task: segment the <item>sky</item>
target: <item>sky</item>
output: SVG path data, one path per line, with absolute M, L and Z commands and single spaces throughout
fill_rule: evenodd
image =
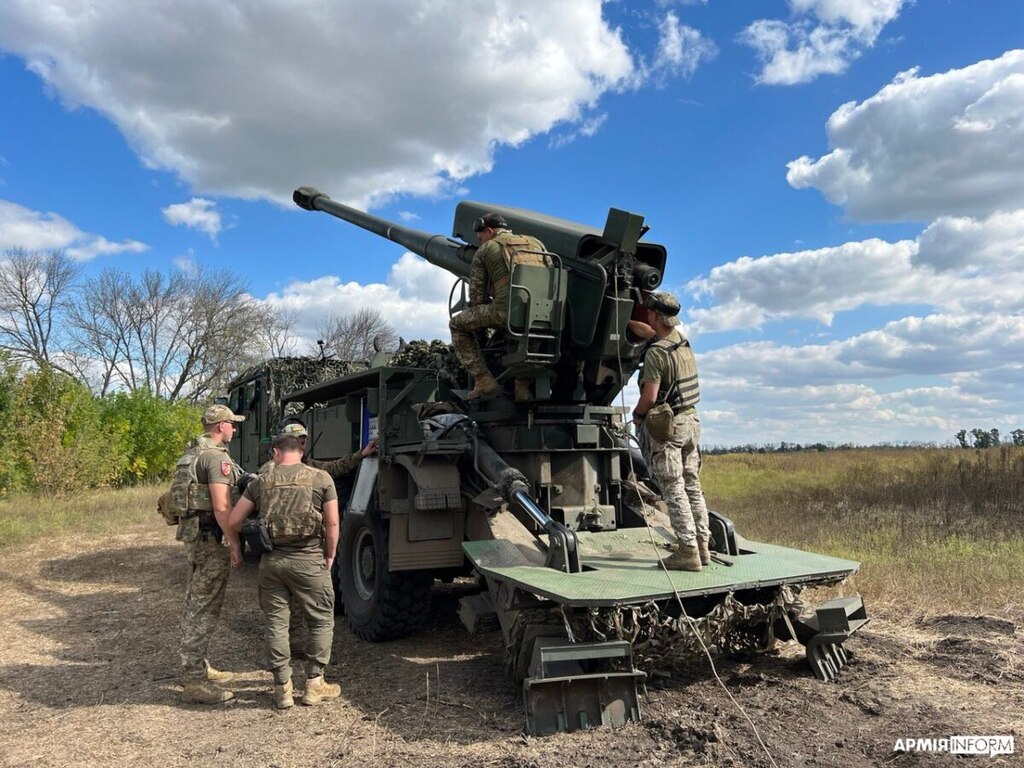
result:
M 91 276 L 110 266 L 134 272 L 227 268 L 244 276 L 254 298 L 296 313 L 294 351 L 306 351 L 327 316 L 376 306 L 404 338 L 447 338 L 447 299 L 454 278 L 395 245 L 321 213 L 302 212 L 290 202 L 294 187 L 313 185 L 334 198 L 419 229 L 449 235 L 456 202 L 467 199 L 528 208 L 601 228 L 611 206 L 640 213 L 670 255 L 663 286 L 677 294 L 701 372 L 704 443 L 718 445 L 790 442 L 949 442 L 960 428 L 998 428 L 1004 435 L 1024 425 L 1024 10 L 1019 0 L 662 0 L 603 2 L 596 0 L 336 0 L 178 0 L 5 0 L 0 6 L 0 248 L 63 249 Z

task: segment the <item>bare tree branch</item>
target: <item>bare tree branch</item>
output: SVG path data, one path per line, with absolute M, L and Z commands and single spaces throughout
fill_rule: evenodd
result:
M 341 360 L 352 361 L 369 361 L 375 353 L 374 341 L 376 340 L 380 349 L 390 350 L 397 346 L 397 334 L 378 309 L 363 307 L 350 314 L 341 316 L 330 314 L 317 328 L 318 337 L 323 340 L 325 349 L 328 353 Z
M 63 364 L 60 353 L 60 339 L 54 336 L 62 330 L 71 305 L 73 291 L 80 272 L 79 267 L 59 250 L 43 252 L 15 248 L 5 251 L 4 261 L 0 265 L 0 349 L 7 351 L 13 360 L 27 362 L 39 366 L 48 365 L 74 377 L 75 373 Z

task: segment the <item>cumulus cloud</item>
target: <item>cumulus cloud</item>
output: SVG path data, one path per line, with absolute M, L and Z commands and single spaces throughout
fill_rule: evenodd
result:
M 739 36 L 740 41 L 754 48 L 764 66 L 756 79 L 759 83 L 773 85 L 790 85 L 808 82 L 823 74 L 838 74 L 844 72 L 852 61 L 859 57 L 862 51 L 874 44 L 883 27 L 897 17 L 906 0 L 789 0 L 792 17 L 790 21 L 763 19 L 753 22 Z
M 637 66 L 620 33 L 603 18 L 601 0 L 555 3 L 544 0 L 440 0 L 413 8 L 399 0 L 368 3 L 350 0 L 300 7 L 284 0 L 265 0 L 259 4 L 190 0 L 173 4 L 151 1 L 91 5 L 87 12 L 74 0 L 10 0 L 0 12 L 0 47 L 21 57 L 68 105 L 92 107 L 113 121 L 148 165 L 173 171 L 201 193 L 272 199 L 289 205 L 291 189 L 301 183 L 317 185 L 339 199 L 365 206 L 398 193 L 429 195 L 445 192 L 456 181 L 490 169 L 497 146 L 516 146 L 559 125 L 584 121 L 604 92 L 636 85 Z
M 1024 367 L 1018 362 L 1024 354 L 1024 316 L 938 315 L 905 318 L 841 341 L 792 347 L 771 342 L 748 342 L 702 353 L 697 349 L 703 389 L 716 418 L 708 420 L 709 441 L 733 445 L 747 442 L 751 433 L 766 441 L 816 441 L 833 439 L 838 434 L 854 442 L 873 443 L 891 439 L 945 441 L 964 425 L 983 424 L 1014 428 L 1024 416 L 1018 394 L 1024 382 Z M 914 383 L 932 379 L 936 384 Z
M 75 261 L 87 261 L 101 255 L 110 255 L 122 253 L 142 253 L 150 247 L 136 239 L 113 242 L 102 236 L 85 232 L 58 214 L 51 212 L 38 212 L 8 201 L 0 200 L 0 250 L 11 248 L 23 248 L 30 251 L 62 249 Z
M 839 107 L 828 120 L 827 131 L 831 151 L 816 160 L 804 155 L 788 164 L 787 182 L 796 189 L 817 188 L 829 201 L 844 206 L 847 213 L 858 219 L 928 221 L 940 216 L 985 216 L 997 211 L 1024 208 L 1024 60 L 1024 50 L 1014 50 L 993 60 L 981 61 L 960 69 L 921 78 L 915 69 L 901 74 L 889 85 L 861 103 L 849 102 Z
M 924 304 L 956 312 L 1003 312 L 1024 311 L 1024 293 L 1020 292 L 1018 275 L 1024 267 L 1024 210 L 995 214 L 983 219 L 942 217 L 928 227 L 916 240 L 891 243 L 876 239 L 846 243 L 839 246 L 753 258 L 745 257 L 712 269 L 708 276 L 693 280 L 685 288 L 699 301 L 711 301 L 713 306 L 692 308 L 688 315 L 698 333 L 761 327 L 770 321 L 782 318 L 808 318 L 830 325 L 836 313 L 869 305 L 878 306 Z
M 344 315 L 365 307 L 378 309 L 399 335 L 407 339 L 449 338 L 447 300 L 455 278 L 448 272 L 407 251 L 392 266 L 385 283 L 361 284 L 353 281 L 343 282 L 339 277 L 331 275 L 308 281 L 292 281 L 282 291 L 269 293 L 263 300 L 273 308 L 298 313 L 295 334 L 310 347 L 316 338 L 316 328 L 331 314 Z
M 655 72 L 687 77 L 693 74 L 702 62 L 713 59 L 718 55 L 718 49 L 714 42 L 703 36 L 698 30 L 680 23 L 678 16 L 670 10 L 658 24 L 659 38 L 658 47 L 653 66 Z
M 222 227 L 221 216 L 216 209 L 216 202 L 203 198 L 192 198 L 189 202 L 173 204 L 162 209 L 163 218 L 171 225 L 183 225 L 189 228 L 198 230 L 209 236 L 211 240 L 215 240 Z

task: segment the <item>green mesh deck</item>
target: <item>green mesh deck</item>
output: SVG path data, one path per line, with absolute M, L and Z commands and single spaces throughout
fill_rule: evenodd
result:
M 751 552 L 730 557 L 732 567 L 713 562 L 698 573 L 674 571 L 667 575 L 657 558 L 668 553 L 665 549 L 652 547 L 647 529 L 625 529 L 612 532 L 578 533 L 583 573 L 569 574 L 540 566 L 522 565 L 514 544 L 501 540 L 465 541 L 463 548 L 478 570 L 496 578 L 513 583 L 532 593 L 571 606 L 599 605 L 604 606 L 638 603 L 669 598 L 673 595 L 672 583 L 682 598 L 784 584 L 805 584 L 833 581 L 855 572 L 860 564 L 856 562 L 763 543 L 744 541 L 742 550 Z M 655 541 L 664 540 L 655 528 Z

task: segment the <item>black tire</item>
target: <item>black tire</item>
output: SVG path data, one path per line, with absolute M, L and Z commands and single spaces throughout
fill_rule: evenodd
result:
M 417 571 L 389 572 L 388 567 L 388 528 L 373 511 L 366 514 L 346 513 L 341 523 L 338 584 L 350 628 L 361 639 L 376 642 L 398 639 L 409 635 L 422 626 L 429 614 L 433 577 L 429 572 Z

